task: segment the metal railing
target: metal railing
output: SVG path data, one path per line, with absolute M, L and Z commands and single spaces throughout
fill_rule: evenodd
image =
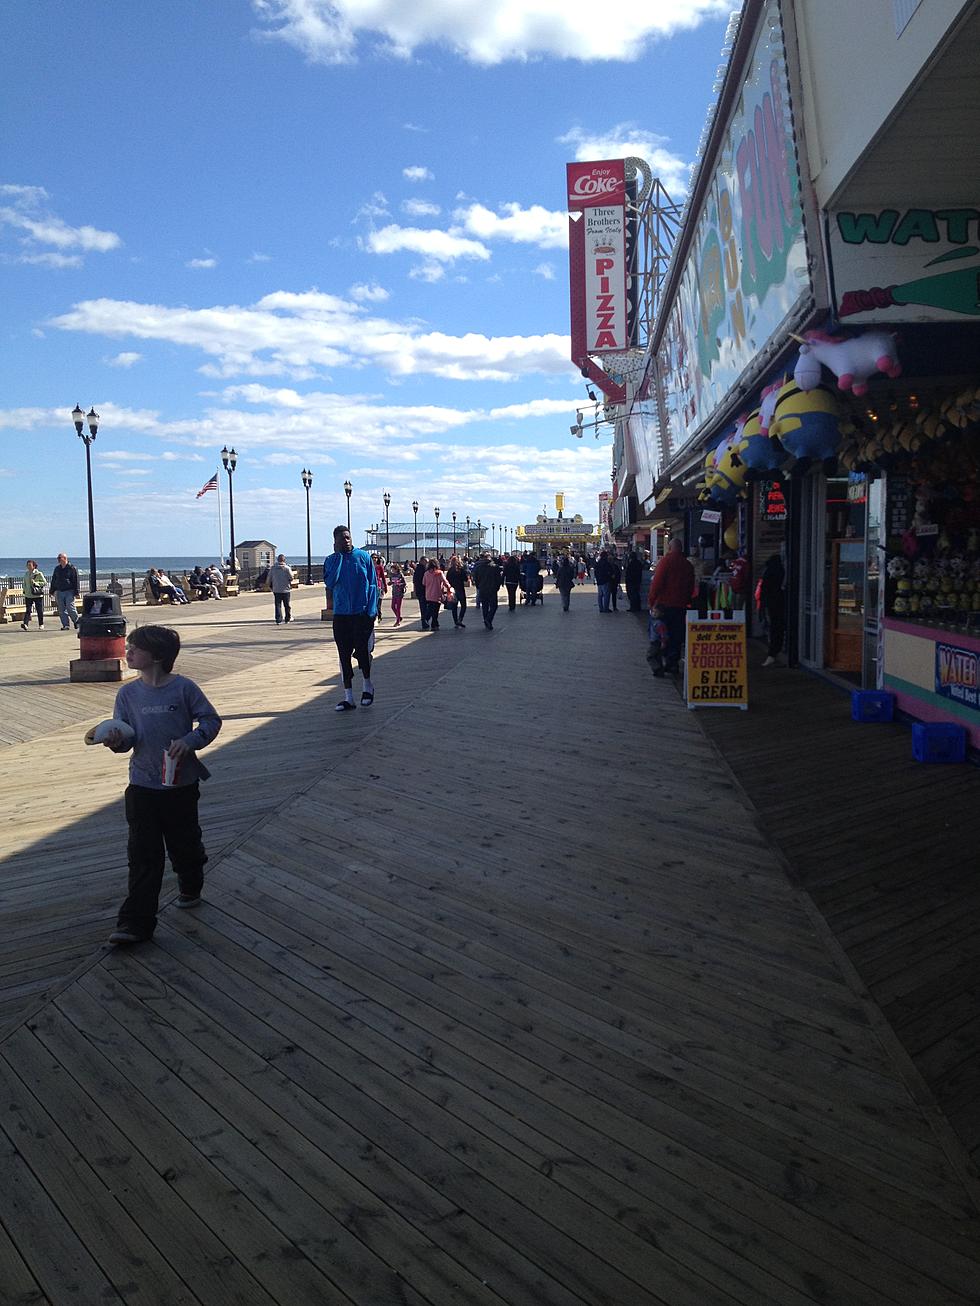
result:
M 144 592 L 146 573 L 132 571 L 128 573 L 112 573 L 108 576 L 98 576 L 99 585 L 108 592 L 117 593 L 123 606 L 141 606 L 145 604 Z M 240 592 L 254 592 L 261 588 L 265 573 L 243 565 L 237 574 Z M 0 576 L 0 592 L 7 591 L 10 604 L 22 602 L 22 576 Z M 305 563 L 293 563 L 293 568 L 297 575 L 301 588 L 305 588 L 307 569 Z M 323 585 L 323 563 L 313 565 L 311 570 L 313 585 Z M 171 579 L 183 587 L 183 581 L 190 573 L 171 574 Z M 54 606 L 54 600 L 44 591 L 45 609 Z

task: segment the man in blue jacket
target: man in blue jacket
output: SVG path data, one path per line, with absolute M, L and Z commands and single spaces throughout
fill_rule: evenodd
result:
M 374 688 L 371 678 L 371 663 L 370 642 L 378 607 L 377 577 L 373 561 L 367 551 L 355 549 L 347 526 L 337 526 L 333 533 L 335 551 L 324 560 L 324 585 L 332 592 L 334 639 L 338 649 L 344 685 L 344 698 L 336 707 L 337 712 L 354 711 L 352 658 L 356 660 L 364 678 L 360 706 L 370 706 L 374 699 Z

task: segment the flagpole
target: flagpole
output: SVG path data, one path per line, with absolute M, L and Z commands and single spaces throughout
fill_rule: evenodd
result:
M 219 543 L 218 558 L 218 563 L 223 572 L 223 532 L 221 512 L 220 478 L 216 476 L 217 483 L 216 490 L 218 517 Z

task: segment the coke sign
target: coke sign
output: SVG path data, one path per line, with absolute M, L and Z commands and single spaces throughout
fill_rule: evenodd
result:
M 625 161 L 620 159 L 567 164 L 567 202 L 569 211 L 578 211 L 598 205 L 607 206 L 625 206 Z

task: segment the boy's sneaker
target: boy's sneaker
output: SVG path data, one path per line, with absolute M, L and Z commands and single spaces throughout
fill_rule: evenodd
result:
M 175 902 L 175 906 L 182 909 L 193 908 L 199 906 L 202 900 L 200 894 L 180 894 Z
M 147 940 L 150 936 L 138 932 L 124 927 L 119 927 L 112 931 L 107 942 L 114 945 L 121 945 L 136 944 Z

